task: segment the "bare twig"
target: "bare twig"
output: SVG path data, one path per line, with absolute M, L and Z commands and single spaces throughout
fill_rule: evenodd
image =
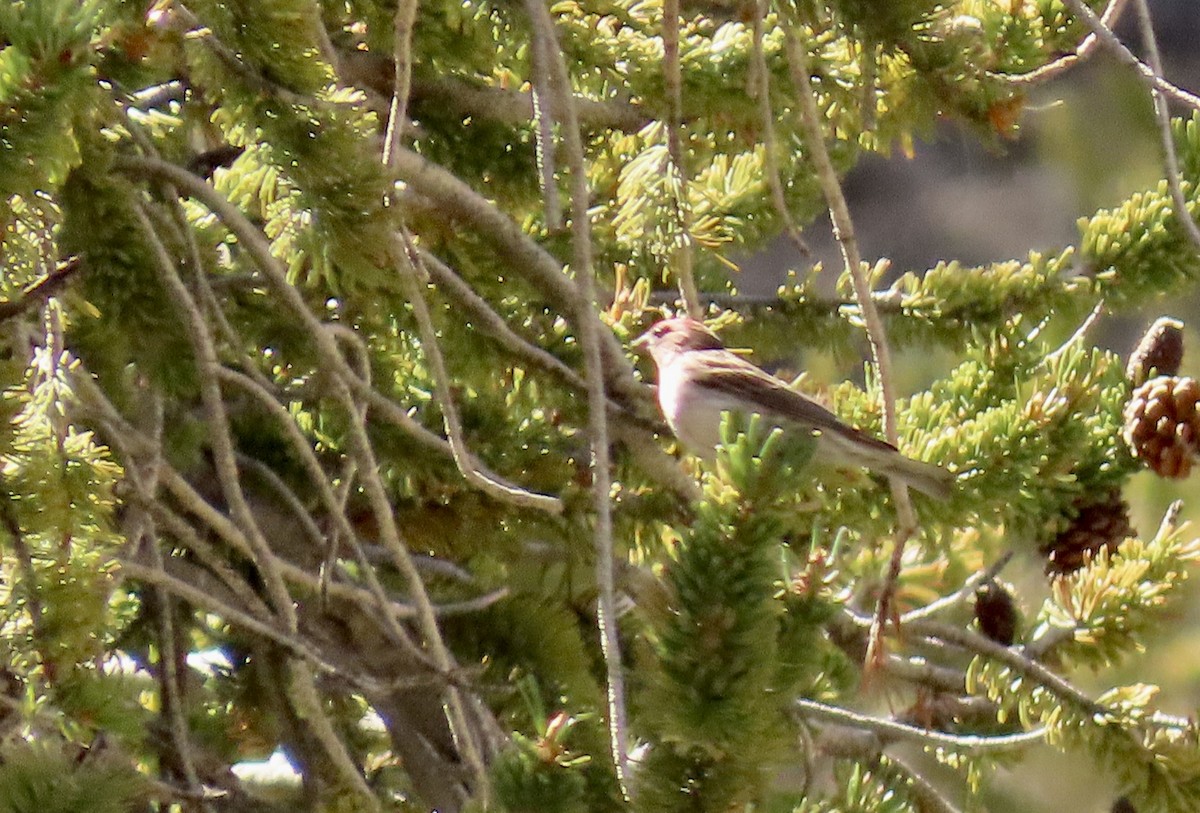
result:
M 891 354 L 883 324 L 877 309 L 863 264 L 848 206 L 825 142 L 816 95 L 809 77 L 808 57 L 803 45 L 797 41 L 795 31 L 790 26 L 784 30 L 791 74 L 797 90 L 800 118 L 811 158 L 830 211 L 834 232 L 842 252 L 846 272 L 850 276 L 871 347 L 882 406 L 884 435 L 890 444 L 898 445 L 898 438 Z M 917 529 L 917 519 L 905 483 L 897 478 L 891 478 L 891 486 L 899 521 L 890 564 L 880 595 L 868 649 L 868 661 L 875 661 L 881 653 L 883 628 L 889 616 L 891 600 L 900 574 L 904 545 Z M 875 271 L 883 270 L 877 265 Z
M 673 173 L 676 183 L 671 187 L 675 200 L 676 230 L 675 247 L 671 254 L 672 270 L 676 276 L 684 308 L 691 317 L 699 319 L 702 315 L 694 274 L 694 247 L 691 235 L 691 209 L 689 191 L 689 177 L 685 161 L 683 138 L 682 82 L 680 60 L 680 0 L 663 0 L 662 32 L 664 88 L 668 108 L 666 122 L 669 162 L 668 172 Z
M 562 513 L 562 502 L 555 497 L 535 493 L 503 483 L 487 474 L 468 450 L 451 391 L 449 376 L 428 308 L 418 278 L 423 269 L 410 237 L 401 229 L 396 248 L 400 279 L 417 321 L 423 348 L 430 367 L 454 461 L 467 481 L 492 497 L 504 502 L 553 514 Z M 389 140 L 383 156 L 384 164 L 390 168 L 399 145 L 400 119 L 407 107 L 410 73 L 411 31 L 418 0 L 402 0 L 396 14 L 395 53 L 396 76 L 391 115 L 388 122 Z
M 596 515 L 594 538 L 597 555 L 596 572 L 599 591 L 598 614 L 602 652 L 605 659 L 610 743 L 618 782 L 626 798 L 630 797 L 627 729 L 624 680 L 618 636 L 614 579 L 611 504 L 611 479 L 606 389 L 601 338 L 603 327 L 596 315 L 598 311 L 592 263 L 592 238 L 588 212 L 589 194 L 582 138 L 567 67 L 547 5 L 541 0 L 527 0 L 526 8 L 549 61 L 556 105 L 562 116 L 562 134 L 571 180 L 572 267 L 576 289 L 584 308 L 578 315 L 577 327 L 585 359 L 585 378 L 587 382 L 593 504 Z
M 891 720 L 877 717 L 811 700 L 801 698 L 794 701 L 794 708 L 804 717 L 873 732 L 885 742 L 899 740 L 914 741 L 928 747 L 947 748 L 969 754 L 978 754 L 990 751 L 1004 751 L 1022 748 L 1044 740 L 1046 733 L 1044 728 L 1012 734 L 998 735 L 969 735 L 955 734 L 917 727 Z
M 1101 299 L 1071 336 L 1057 348 L 1048 354 L 1042 361 L 1042 367 L 1052 364 L 1064 354 L 1069 351 L 1071 347 L 1082 341 L 1103 315 L 1105 302 Z
M 905 630 L 911 634 L 927 636 L 947 642 L 1004 664 L 1018 673 L 1035 681 L 1066 701 L 1089 714 L 1104 713 L 1106 709 L 1064 678 L 1040 663 L 1031 659 L 1019 648 L 1007 647 L 971 630 L 928 619 L 923 619 L 909 623 Z
M 775 117 L 770 98 L 770 75 L 765 56 L 764 43 L 764 21 L 769 9 L 769 0 L 753 0 L 755 6 L 753 22 L 753 48 L 752 55 L 756 85 L 755 90 L 758 100 L 764 155 L 764 167 L 772 202 L 790 240 L 802 255 L 808 256 L 811 252 L 788 206 L 780 173 L 775 130 Z

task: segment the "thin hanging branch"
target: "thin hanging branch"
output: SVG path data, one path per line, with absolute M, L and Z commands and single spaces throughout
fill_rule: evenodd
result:
M 614 548 L 612 536 L 611 496 L 611 470 L 606 388 L 601 337 L 606 330 L 597 317 L 599 308 L 593 276 L 591 227 L 588 213 L 590 193 L 588 186 L 583 143 L 568 70 L 549 10 L 544 0 L 527 0 L 526 7 L 536 36 L 542 40 L 544 51 L 549 58 L 556 105 L 562 116 L 561 129 L 571 181 L 572 268 L 575 284 L 587 309 L 576 322 L 585 359 L 585 378 L 587 382 L 593 504 L 596 517 L 594 536 L 598 590 L 598 617 L 602 650 L 605 662 L 610 745 L 618 782 L 625 797 L 630 798 L 630 777 L 624 676 L 621 663 L 621 650 L 617 627 L 616 595 L 613 567 Z
M 400 280 L 418 323 L 422 346 L 430 366 L 453 458 L 460 472 L 469 483 L 495 499 L 521 507 L 557 514 L 562 512 L 562 502 L 555 497 L 539 494 L 504 483 L 488 475 L 468 449 L 451 391 L 449 377 L 434 327 L 417 278 L 421 262 L 410 237 L 401 229 L 395 253 L 398 263 Z M 382 162 L 390 170 L 394 166 L 411 84 L 411 38 L 418 0 L 401 0 L 395 19 L 395 85 L 387 129 L 389 135 Z
M 420 0 L 399 0 L 394 18 L 393 39 L 393 60 L 394 68 L 393 85 L 382 160 L 384 165 L 390 167 L 392 163 L 392 158 L 402 143 L 403 129 L 407 119 L 407 110 L 411 87 L 412 57 L 412 35 Z
M 674 272 L 677 278 L 682 301 L 687 312 L 691 317 L 699 319 L 703 314 L 694 277 L 694 248 L 691 236 L 691 216 L 689 194 L 689 177 L 686 169 L 682 133 L 683 126 L 681 66 L 680 61 L 680 0 L 664 0 L 662 25 L 664 86 L 667 103 L 666 129 L 671 171 L 677 182 L 674 191 L 676 198 L 676 245 L 671 257 Z
M 1200 250 L 1200 229 L 1191 213 L 1183 190 L 1178 157 L 1171 129 L 1170 111 L 1166 97 L 1156 81 L 1148 83 L 1152 98 L 1164 155 L 1167 179 L 1175 211 L 1176 218 L 1195 247 Z M 1154 80 L 1162 78 L 1163 72 L 1161 58 L 1158 48 L 1147 0 L 1135 0 L 1144 48 Z
M 808 256 L 811 252 L 788 206 L 780 173 L 775 130 L 775 117 L 770 98 L 770 75 L 765 56 L 764 45 L 764 22 L 769 9 L 769 0 L 755 0 L 755 10 L 753 24 L 753 45 L 752 58 L 753 74 L 756 80 L 754 89 L 758 102 L 764 154 L 764 168 L 773 205 L 784 226 L 785 232 L 796 248 L 803 255 Z
M 423 581 L 399 532 L 366 430 L 365 411 L 360 411 L 349 386 L 345 385 L 339 390 L 339 398 L 353 418 L 352 444 L 357 465 L 383 540 L 413 589 L 421 627 L 433 650 L 433 660 L 439 671 L 449 674 L 454 668 L 454 660 L 442 638 L 441 630 Z M 401 0 L 396 21 L 396 73 L 387 131 L 396 135 L 383 156 L 384 168 L 394 172 L 400 151 L 399 134 L 410 91 L 411 57 L 411 31 L 418 0 Z M 457 686 L 447 686 L 447 718 L 459 749 L 474 779 L 476 791 L 484 808 L 490 805 L 491 784 L 476 727 L 471 725 L 466 696 Z M 475 479 L 502 492 L 499 482 L 483 476 L 465 448 L 431 321 L 427 317 L 421 325 L 424 347 L 440 385 L 443 412 L 455 462 L 469 482 Z M 424 308 L 425 304 L 414 280 L 409 298 L 415 313 Z M 322 328 L 323 335 L 333 335 Z
M 810 80 L 807 54 L 796 38 L 796 33 L 790 25 L 784 30 L 790 70 L 798 95 L 800 120 L 813 164 L 830 212 L 835 236 L 841 250 L 846 271 L 852 282 L 871 348 L 881 399 L 885 439 L 894 446 L 898 445 L 893 366 L 886 333 L 865 272 L 849 209 L 826 145 L 815 91 Z M 904 545 L 917 529 L 917 520 L 905 482 L 892 477 L 890 483 L 899 523 L 887 574 L 880 594 L 868 649 L 868 662 L 877 663 L 882 655 L 882 633 L 891 611 L 891 602 L 900 574 Z M 883 271 L 885 261 L 880 261 L 874 272 Z

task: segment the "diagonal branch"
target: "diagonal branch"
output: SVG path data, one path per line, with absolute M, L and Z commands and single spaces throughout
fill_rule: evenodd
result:
M 82 259 L 76 255 L 58 263 L 53 271 L 27 286 L 16 299 L 0 302 L 0 323 L 39 307 L 51 297 L 57 295 L 83 266 Z
M 1142 61 L 1125 46 L 1115 34 L 1090 7 L 1081 0 L 1063 0 L 1064 4 L 1080 19 L 1088 26 L 1102 44 L 1121 62 L 1134 70 L 1143 82 L 1177 102 L 1200 111 L 1200 97 L 1179 88 L 1162 77 L 1161 70 L 1157 71 Z
M 496 500 L 524 508 L 537 510 L 554 515 L 561 514 L 563 510 L 562 502 L 557 498 L 508 485 L 488 476 L 481 468 L 467 447 L 457 408 L 451 390 L 451 380 L 432 319 L 417 276 L 423 271 L 423 263 L 409 235 L 402 229 L 395 248 L 399 260 L 397 269 L 403 290 L 411 305 L 421 338 L 421 346 L 432 373 L 435 389 L 454 460 L 464 478 L 473 486 Z
M 1003 76 L 1012 84 L 1018 86 L 1033 86 L 1056 78 L 1084 61 L 1095 53 L 1100 42 L 1096 33 L 1092 32 L 1082 40 L 1073 53 L 1064 55 L 1034 70 L 1024 74 Z M 1110 29 L 1117 24 L 1128 0 L 1109 0 L 1101 18 L 1104 26 Z

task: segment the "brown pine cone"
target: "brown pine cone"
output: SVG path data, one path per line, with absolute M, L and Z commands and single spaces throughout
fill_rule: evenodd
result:
M 1124 438 L 1135 456 L 1144 460 L 1146 465 L 1160 476 L 1167 478 L 1183 478 L 1189 475 L 1196 454 L 1200 447 L 1200 416 L 1196 407 L 1200 401 L 1200 383 L 1189 377 L 1160 376 L 1144 383 L 1135 390 L 1124 412 Z
M 1139 387 L 1149 379 L 1151 375 L 1164 376 L 1173 376 L 1178 373 L 1183 355 L 1183 324 L 1178 320 L 1168 317 L 1160 317 L 1148 329 L 1130 356 L 1126 369 L 1126 375 L 1134 387 Z
M 1122 498 L 1119 490 L 1114 489 L 1098 501 L 1090 502 L 1077 501 L 1078 513 L 1069 526 L 1057 535 L 1053 541 L 1041 548 L 1047 559 L 1046 570 L 1048 574 L 1069 574 L 1079 569 L 1101 549 L 1112 551 L 1127 537 L 1134 535 L 1128 512 L 1128 505 Z
M 1019 614 L 1014 600 L 1010 592 L 1001 584 L 993 580 L 979 587 L 975 595 L 974 613 L 981 632 L 991 640 L 1004 646 L 1010 646 L 1014 643 L 1019 620 Z

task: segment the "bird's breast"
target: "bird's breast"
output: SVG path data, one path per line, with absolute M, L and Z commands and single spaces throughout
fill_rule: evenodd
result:
M 720 440 L 720 424 L 723 405 L 712 394 L 693 382 L 680 371 L 667 369 L 660 379 L 658 392 L 661 409 L 668 424 L 678 439 L 695 454 L 711 459 Z

